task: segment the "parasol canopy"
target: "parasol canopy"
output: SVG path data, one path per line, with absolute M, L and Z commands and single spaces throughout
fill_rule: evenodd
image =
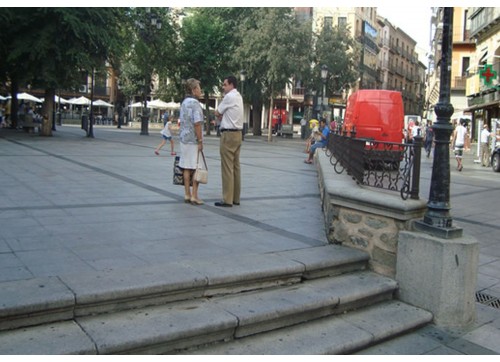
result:
M 90 105 L 91 102 L 90 99 L 87 98 L 83 96 L 80 97 L 72 100 L 67 101 L 69 102 L 68 103 L 75 105 Z
M 99 99 L 100 100 L 97 100 L 93 102 L 93 106 L 106 107 L 113 107 L 115 106 L 111 104 Z

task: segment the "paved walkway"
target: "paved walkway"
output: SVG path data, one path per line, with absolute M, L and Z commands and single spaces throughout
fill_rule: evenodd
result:
M 173 159 L 167 146 L 159 157 L 152 152 L 161 140 L 158 130 L 150 130 L 150 136 L 139 136 L 139 130 L 94 127 L 95 139 L 88 139 L 79 127 L 59 126 L 53 137 L 46 138 L 0 128 L 0 282 L 40 277 L 133 267 L 191 259 L 205 259 L 242 254 L 251 255 L 323 245 L 326 241 L 315 167 L 304 163 L 303 143 L 300 139 L 267 141 L 267 137 L 246 136 L 241 156 L 243 180 L 241 206 L 221 209 L 212 205 L 221 195 L 219 140 L 214 136 L 206 137 L 205 153 L 209 169 L 209 184 L 200 186 L 200 197 L 207 203 L 201 207 L 183 203 L 183 188 L 172 184 Z M 452 169 L 452 212 L 456 224 L 481 242 L 481 255 L 477 289 L 485 295 L 500 299 L 500 235 L 498 203 L 500 199 L 500 175 L 473 163 L 472 155 L 468 153 L 463 172 Z M 500 353 L 500 310 L 478 303 L 478 321 L 473 329 L 441 331 L 432 326 L 404 337 L 394 345 L 386 344 L 369 353 L 419 354 L 424 353 L 464 354 Z M 427 198 L 431 160 L 423 159 L 420 197 Z

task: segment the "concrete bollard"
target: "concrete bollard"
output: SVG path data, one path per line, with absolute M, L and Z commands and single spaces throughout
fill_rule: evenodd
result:
M 475 295 L 479 254 L 479 244 L 475 238 L 468 236 L 452 239 L 445 239 L 436 237 L 420 232 L 401 231 L 399 235 L 396 272 L 396 279 L 399 284 L 398 299 L 431 312 L 434 316 L 434 324 L 445 327 L 465 327 L 474 323 L 476 314 Z

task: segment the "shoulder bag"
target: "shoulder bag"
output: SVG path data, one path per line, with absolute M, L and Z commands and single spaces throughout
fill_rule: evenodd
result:
M 208 166 L 207 166 L 203 151 L 199 151 L 198 153 L 196 171 L 195 169 L 194 175 L 193 177 L 196 182 L 203 184 L 207 184 L 208 180 Z M 203 162 L 203 166 L 200 162 L 200 154 L 202 155 Z

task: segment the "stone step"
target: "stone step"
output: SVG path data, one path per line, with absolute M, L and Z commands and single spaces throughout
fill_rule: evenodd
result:
M 217 264 L 210 260 L 193 260 L 188 263 L 170 263 L 166 265 L 155 265 L 139 268 L 98 272 L 91 274 L 41 278 L 0 283 L 0 331 L 55 322 L 73 320 L 79 317 L 127 310 L 198 298 L 229 294 L 298 283 L 304 280 L 341 274 L 366 268 L 369 256 L 364 252 L 336 245 L 328 245 L 319 247 L 300 249 L 262 255 L 245 255 L 234 257 L 219 258 Z
M 211 355 L 310 355 L 333 354 L 350 354 L 411 331 L 430 323 L 432 319 L 432 314 L 423 310 L 398 301 L 395 300 L 381 303 L 359 310 L 340 315 L 335 315 L 324 318 L 261 334 L 199 348 L 195 350 L 182 351 L 182 354 Z
M 240 338 L 275 330 L 277 334 L 284 328 L 316 320 L 390 299 L 397 288 L 397 283 L 393 280 L 368 271 L 360 271 L 337 276 L 305 281 L 298 284 L 214 297 L 203 297 L 191 300 L 91 316 L 77 317 L 73 321 L 59 322 L 9 331 L 0 332 L 0 354 L 45 354 L 48 350 L 52 354 L 123 354 L 174 353 L 199 346 L 226 341 L 239 341 Z M 398 325 L 399 317 L 388 312 L 383 320 L 387 323 L 391 321 Z M 369 320 L 364 322 L 361 316 L 358 323 L 370 324 Z M 288 353 L 285 348 L 280 353 Z

